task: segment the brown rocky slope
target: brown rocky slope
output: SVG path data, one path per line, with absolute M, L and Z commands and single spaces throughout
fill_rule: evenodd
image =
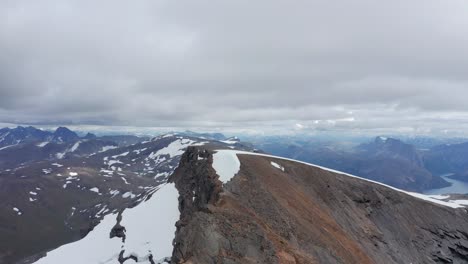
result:
M 468 263 L 468 211 L 463 208 L 456 209 L 425 201 L 381 185 L 288 160 L 264 156 L 237 154 L 241 164 L 238 174 L 223 186 L 211 164 L 213 160 L 212 151 L 190 147 L 185 153 L 176 172 L 170 178 L 179 191 L 179 206 L 181 217 L 177 224 L 172 263 L 460 263 Z M 272 166 L 271 161 L 279 164 L 282 168 Z

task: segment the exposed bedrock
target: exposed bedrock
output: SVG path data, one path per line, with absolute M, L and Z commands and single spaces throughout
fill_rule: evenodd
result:
M 212 166 L 213 156 L 212 151 L 190 146 L 183 155 L 178 168 L 169 180 L 174 183 L 179 192 L 179 209 L 182 217 L 178 220 L 171 263 L 292 263 L 384 263 L 468 263 L 468 214 L 465 208 L 456 209 L 434 204 L 377 184 L 294 162 L 264 156 L 238 155 L 241 165 L 239 173 L 223 186 Z M 280 165 L 284 170 L 271 165 L 271 160 Z

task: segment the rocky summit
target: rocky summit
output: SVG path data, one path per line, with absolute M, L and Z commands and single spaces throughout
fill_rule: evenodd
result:
M 216 152 L 190 147 L 182 157 L 178 168 L 169 180 L 175 184 L 179 192 L 179 208 L 181 216 L 177 224 L 172 263 L 464 263 L 468 263 L 468 212 L 464 207 L 447 201 L 447 197 L 419 196 L 363 179 L 298 162 L 269 156 L 231 151 L 228 160 L 223 156 L 224 167 L 239 160 L 239 169 L 228 182 L 221 182 L 218 174 L 224 174 L 222 170 L 216 170 Z

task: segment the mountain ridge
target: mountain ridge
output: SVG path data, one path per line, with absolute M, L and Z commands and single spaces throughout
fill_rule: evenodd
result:
M 178 225 L 172 263 L 401 263 L 419 262 L 438 263 L 445 260 L 464 264 L 468 259 L 467 252 L 463 245 L 467 243 L 467 209 L 454 209 L 425 201 L 368 181 L 305 165 L 300 165 L 296 162 L 274 157 L 239 153 L 240 171 L 230 180 L 224 183 L 223 191 L 219 191 L 220 184 L 213 175 L 213 170 L 199 168 L 197 154 L 201 152 L 209 163 L 212 159 L 203 151 L 188 149 L 180 165 L 170 180 L 174 181 L 180 193 L 179 206 L 182 215 Z M 454 221 L 456 229 L 446 226 L 445 221 Z M 426 220 L 447 214 L 444 220 Z M 195 196 L 188 190 L 183 186 L 192 186 Z M 419 213 L 430 217 L 420 218 Z M 198 193 L 207 189 L 209 193 Z M 434 242 L 437 246 L 426 246 Z M 445 234 L 439 235 L 441 229 Z

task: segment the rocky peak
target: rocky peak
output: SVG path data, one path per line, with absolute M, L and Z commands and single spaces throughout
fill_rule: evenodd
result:
M 364 151 L 367 157 L 377 157 L 397 159 L 404 160 L 409 162 L 418 167 L 423 167 L 423 163 L 422 156 L 416 148 L 412 145 L 403 142 L 403 141 L 393 138 L 380 136 L 376 137 L 374 141 L 370 143 L 361 145 L 359 149 Z
M 183 192 L 182 194 L 188 196 L 184 198 L 190 198 L 198 208 L 205 207 L 209 204 L 213 204 L 218 198 L 219 193 L 222 188 L 222 183 L 218 180 L 219 176 L 215 172 L 211 165 L 213 161 L 213 154 L 208 150 L 195 147 L 188 147 L 184 154 L 183 154 L 179 163 L 180 168 L 170 177 L 169 182 L 174 182 L 179 190 L 187 190 L 187 193 Z
M 29 126 L 27 127 L 19 126 L 13 129 L 7 128 L 0 129 L 0 147 L 11 145 L 15 145 L 24 142 L 28 142 L 41 141 L 46 139 L 50 132 L 45 131 Z
M 182 157 L 178 168 L 171 178 L 179 192 L 179 209 L 182 217 L 178 220 L 171 263 L 356 263 L 468 263 L 468 229 L 466 209 L 453 209 L 419 199 L 391 188 L 313 166 L 260 155 L 237 155 L 241 165 L 238 174 L 223 186 L 211 165 L 214 158 L 211 151 L 189 147 Z
M 53 136 L 52 140 L 56 142 L 70 142 L 75 141 L 79 139 L 79 137 L 76 133 L 65 127 L 58 127 L 54 133 L 53 132 Z
M 83 138 L 86 139 L 94 139 L 98 137 L 94 134 L 92 133 L 90 133 L 88 132 Z
M 207 214 L 212 206 L 218 201 L 222 190 L 222 182 L 218 179 L 219 177 L 211 166 L 213 159 L 212 153 L 208 150 L 200 149 L 196 147 L 189 147 L 182 156 L 178 167 L 174 173 L 168 180 L 174 183 L 179 193 L 179 210 L 181 214 L 180 219 L 176 224 L 177 229 L 174 241 L 174 249 L 172 259 L 172 263 L 182 263 L 189 258 L 194 247 L 188 238 L 198 237 L 200 233 L 204 233 L 211 229 L 207 226 L 209 221 Z M 199 248 L 203 248 L 207 245 L 202 243 Z

